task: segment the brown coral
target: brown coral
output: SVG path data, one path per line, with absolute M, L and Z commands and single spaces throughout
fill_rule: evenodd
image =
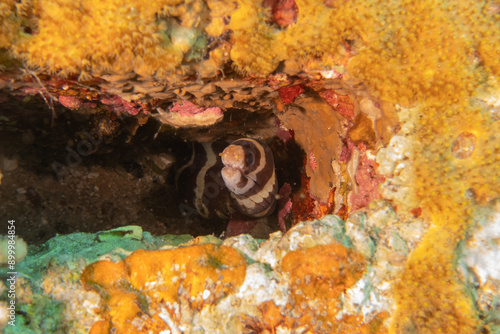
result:
M 285 127 L 295 131 L 295 139 L 300 146 L 308 153 L 313 152 L 315 157 L 317 168 L 312 168 L 311 164 L 306 164 L 306 172 L 311 178 L 310 186 L 311 194 L 321 201 L 327 203 L 331 188 L 337 183 L 337 176 L 334 172 L 331 166 L 331 161 L 339 159 L 342 144 L 339 132 L 341 119 L 326 102 L 319 98 L 309 97 L 302 98 L 297 98 L 294 104 L 289 106 L 284 114 L 279 116 Z

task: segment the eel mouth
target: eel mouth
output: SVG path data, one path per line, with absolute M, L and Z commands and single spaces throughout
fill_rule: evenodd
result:
M 242 175 L 243 175 L 239 169 L 229 166 L 224 166 L 221 171 L 221 175 L 227 188 L 232 192 L 234 193 L 238 191 L 238 184 Z
M 231 166 L 228 165 L 228 166 L 223 167 L 221 172 L 224 178 L 228 180 L 235 181 L 240 178 L 240 175 L 244 175 L 239 168 Z
M 257 180 L 253 178 L 249 175 L 243 171 L 241 169 L 239 166 L 225 165 L 227 166 L 223 167 L 221 172 L 223 176 L 229 180 L 236 180 L 240 177 L 243 177 L 252 181 L 258 185 Z
M 245 178 L 249 180 L 248 182 L 251 182 L 258 185 L 255 180 L 244 173 L 238 167 L 224 166 L 221 171 L 221 175 L 228 189 L 232 192 L 237 194 L 241 194 L 243 185 L 240 184 L 242 178 Z

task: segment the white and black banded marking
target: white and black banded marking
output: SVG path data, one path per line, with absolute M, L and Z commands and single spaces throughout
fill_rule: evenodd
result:
M 275 172 L 274 160 L 272 152 L 267 145 L 259 141 L 253 139 L 243 138 L 235 141 L 223 151 L 221 155 L 224 166 L 221 172 L 224 181 L 236 203 L 239 211 L 251 217 L 262 217 L 269 214 L 274 210 L 276 203 L 276 197 L 278 190 L 278 185 Z
M 229 218 L 234 212 L 231 203 L 229 192 L 223 180 L 220 172 L 223 166 L 219 155 L 228 144 L 224 142 L 201 143 L 193 142 L 192 154 L 189 160 L 177 170 L 176 183 L 179 194 L 182 200 L 188 205 L 193 206 L 196 212 L 205 218 Z
M 199 143 L 193 143 L 193 151 L 190 159 L 177 171 L 176 182 L 180 195 L 188 205 L 193 205 L 194 209 L 204 218 L 229 218 L 236 210 L 250 217 L 262 217 L 273 212 L 275 205 L 278 188 L 275 172 L 273 154 L 267 145 L 259 141 L 251 139 L 238 139 L 229 145 L 225 142 Z

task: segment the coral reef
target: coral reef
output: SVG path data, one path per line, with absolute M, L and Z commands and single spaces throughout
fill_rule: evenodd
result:
M 22 289 L 18 288 L 19 298 L 22 307 L 38 307 L 38 313 L 27 310 L 32 326 L 51 326 L 35 314 L 44 314 L 45 320 L 53 320 L 66 331 L 78 333 L 92 326 L 91 333 L 106 333 L 113 328 L 119 333 L 189 329 L 202 328 L 207 331 L 234 333 L 263 329 L 292 331 L 308 329 L 318 332 L 327 332 L 343 327 L 368 333 L 370 327 L 379 328 L 384 318 L 377 309 L 369 320 L 346 314 L 333 323 L 330 319 L 342 310 L 341 295 L 361 279 L 366 267 L 366 259 L 352 248 L 345 234 L 342 220 L 332 216 L 320 221 L 299 224 L 284 235 L 278 232 L 261 244 L 246 234 L 222 241 L 215 238 L 198 238 L 178 247 L 174 246 L 184 239 L 153 238 L 147 233 L 128 234 L 124 232 L 138 229 L 134 227 L 101 233 L 102 241 L 90 234 L 78 234 L 58 237 L 39 250 L 33 249 L 19 268 L 28 278 L 23 280 Z M 163 245 L 161 250 L 138 250 L 129 255 L 129 251 L 139 248 L 156 249 Z M 85 291 L 83 287 L 99 292 L 102 297 L 99 302 L 94 291 Z M 83 269 L 86 263 L 95 261 L 99 256 L 100 260 Z M 82 272 L 82 285 L 75 273 Z M 38 304 L 24 302 L 35 299 L 39 300 Z M 68 250 L 68 241 L 74 243 Z M 37 288 L 40 280 L 42 289 Z
M 122 333 L 141 333 L 195 329 L 224 333 L 242 333 L 265 330 L 278 332 L 311 331 L 319 333 L 339 332 L 384 333 L 397 316 L 398 296 L 391 292 L 401 286 L 400 278 L 414 254 L 428 238 L 429 223 L 422 219 L 398 214 L 390 203 L 384 200 L 376 200 L 363 210 L 351 214 L 345 222 L 335 216 L 326 216 L 320 220 L 301 222 L 285 233 L 275 232 L 268 240 L 258 241 L 247 235 L 239 235 L 222 241 L 214 237 L 165 236 L 153 237 L 135 225 L 93 235 L 82 233 L 56 237 L 42 247 L 30 247 L 30 253 L 19 265 L 16 289 L 20 308 L 24 315 L 18 315 L 18 327 L 7 327 L 5 333 L 54 331 L 58 327 L 67 332 L 107 333 L 112 330 Z M 487 261 L 492 258 L 482 251 L 481 243 L 489 243 L 490 251 L 497 252 L 495 229 L 499 211 L 498 206 L 479 218 L 482 227 L 467 246 L 458 251 L 465 254 L 461 263 L 462 288 L 480 296 L 479 304 L 485 319 L 484 327 L 493 330 L 499 321 L 494 315 L 498 305 L 494 302 L 499 296 L 495 284 L 499 274 Z M 471 326 L 465 322 L 474 312 L 464 304 L 445 324 L 451 327 L 458 320 L 457 326 Z M 448 290 L 440 291 L 456 297 L 455 285 L 450 284 Z M 427 300 L 437 302 L 443 299 L 426 296 Z M 428 326 L 442 327 L 441 321 Z M 447 311 L 444 304 L 436 312 Z M 0 304 L 0 315 L 4 306 Z
M 399 115 L 405 123 L 400 134 L 393 138 L 388 149 L 380 151 L 380 161 L 386 161 L 381 169 L 389 177 L 382 189 L 383 195 L 394 199 L 395 203 L 406 210 L 417 210 L 433 224 L 423 241 L 411 255 L 396 291 L 399 307 L 393 329 L 399 332 L 415 326 L 423 332 L 433 332 L 437 328 L 446 331 L 472 332 L 479 324 L 479 320 L 474 314 L 472 301 L 455 274 L 454 264 L 457 260 L 456 248 L 466 235 L 466 231 L 472 228 L 475 214 L 471 207 L 479 208 L 498 196 L 499 179 L 493 176 L 498 175 L 497 152 L 499 125 L 488 107 L 481 109 L 473 107 L 448 104 L 429 107 L 425 111 L 419 108 L 401 109 Z M 463 138 L 463 132 L 475 135 L 476 142 L 469 140 L 470 134 Z M 457 150 L 457 139 L 461 145 L 470 145 Z M 411 304 L 406 302 L 409 297 L 417 303 Z M 406 180 L 415 180 L 410 184 Z M 446 317 L 451 320 L 443 322 Z
M 294 138 L 306 152 L 306 154 L 314 153 L 315 164 L 308 163 L 306 166 L 306 173 L 311 176 L 311 194 L 321 201 L 326 203 L 332 186 L 337 183 L 337 176 L 331 167 L 331 160 L 339 160 L 341 147 L 342 145 L 340 134 L 336 131 L 341 129 L 340 123 L 341 119 L 324 100 L 306 97 L 305 98 L 297 99 L 294 104 L 289 106 L 284 114 L 279 116 L 285 127 L 289 129 L 293 129 L 295 133 Z M 307 114 L 302 111 L 307 109 Z M 308 157 L 309 161 L 313 159 Z
M 221 1 L 158 1 L 151 3 L 140 1 L 129 2 L 126 6 L 118 2 L 84 1 L 78 4 L 69 4 L 64 1 L 27 0 L 16 4 L 13 0 L 1 5 L 0 20 L 3 29 L 0 35 L 0 47 L 12 47 L 12 55 L 23 60 L 27 66 L 63 76 L 77 75 L 81 81 L 103 74 L 126 74 L 133 72 L 145 77 L 164 78 L 170 76 L 199 73 L 207 77 L 215 76 L 228 59 L 228 53 L 224 35 L 227 35 L 224 21 L 234 9 L 234 5 L 223 5 Z M 61 25 L 67 28 L 61 30 Z
M 309 180 L 304 180 L 310 197 L 320 203 L 333 205 L 334 209 L 319 209 L 320 214 L 311 217 L 318 218 L 327 213 L 338 213 L 342 206 L 351 211 L 361 208 L 378 197 L 378 186 L 382 177 L 377 175 L 375 162 L 366 157 L 368 148 L 373 149 L 387 144 L 398 127 L 398 119 L 392 106 L 382 101 L 381 105 L 374 102 L 367 93 L 353 89 L 347 90 L 340 87 L 336 89 L 311 86 L 316 91 L 304 90 L 300 85 L 294 85 L 280 88 L 280 97 L 285 105 L 282 112 L 277 114 L 282 127 L 293 131 L 294 139 L 304 150 L 306 154 L 305 170 Z M 352 198 L 356 197 L 354 201 L 348 199 L 351 188 L 354 192 Z M 305 211 L 312 214 L 313 210 L 310 209 Z M 359 151 L 362 151 L 360 163 Z
M 237 291 L 243 283 L 245 276 L 246 262 L 243 256 L 232 248 L 207 243 L 173 250 L 163 250 L 152 252 L 135 252 L 122 262 L 100 261 L 89 266 L 82 275 L 85 286 L 92 287 L 108 296 L 107 313 L 104 317 L 112 327 L 120 333 L 131 333 L 168 330 L 175 331 L 183 318 L 191 319 L 198 312 Z
M 0 88 L 8 88 L 20 96 L 39 95 L 56 116 L 54 101 L 76 111 L 94 109 L 94 104 L 118 115 L 139 116 L 176 107 L 180 101 L 205 108 L 220 108 L 209 122 L 195 119 L 198 112 L 189 113 L 188 121 L 170 122 L 171 126 L 213 124 L 229 110 L 244 110 L 263 114 L 261 121 L 252 123 L 244 117 L 207 130 L 203 139 L 242 132 L 250 136 L 292 138 L 306 151 L 301 186 L 283 206 L 279 222 L 284 227 L 286 214 L 295 213 L 299 220 L 334 212 L 347 216 L 349 210 L 365 207 L 364 213 L 353 213 L 344 224 L 348 238 L 321 245 L 324 230 L 318 229 L 308 248 L 285 249 L 290 237 L 310 236 L 311 225 L 300 223 L 282 237 L 273 237 L 259 245 L 250 239 L 241 242 L 273 257 L 265 259 L 246 250 L 241 252 L 257 261 L 246 265 L 246 274 L 227 290 L 207 289 L 207 299 L 183 285 L 181 297 L 195 297 L 196 315 L 171 306 L 152 314 L 145 313 L 147 286 L 139 284 L 131 291 L 121 291 L 103 277 L 95 279 L 97 264 L 83 276 L 102 294 L 108 288 L 116 290 L 94 331 L 140 325 L 175 329 L 175 321 L 201 320 L 207 328 L 214 329 L 223 318 L 230 327 L 242 319 L 247 332 L 280 329 L 331 331 L 339 329 L 314 312 L 334 312 L 345 330 L 361 322 L 360 307 L 364 323 L 355 330 L 364 331 L 386 328 L 395 333 L 475 332 L 485 328 L 493 331 L 497 325 L 496 276 L 485 282 L 480 272 L 480 301 L 467 291 L 471 284 L 456 274 L 466 237 L 476 229 L 478 217 L 495 205 L 493 201 L 500 196 L 499 96 L 499 14 L 497 1 L 449 0 L 332 1 L 312 0 L 280 1 L 145 1 L 85 0 L 75 3 L 59 0 L 6 1 L 0 3 L 0 65 L 7 70 L 0 78 Z M 273 302 L 269 299 L 252 304 L 250 313 L 231 319 L 217 306 L 229 301 L 239 303 L 248 286 L 248 272 L 260 274 L 263 290 L 284 277 L 300 276 L 300 280 L 272 290 Z M 317 257 L 333 261 L 332 270 L 321 272 L 324 282 L 346 292 L 341 297 L 349 299 L 339 309 L 339 295 L 311 278 L 305 267 L 293 267 L 291 257 L 316 266 L 309 249 L 315 249 Z M 224 246 L 197 246 L 176 250 L 215 257 L 215 263 L 204 262 L 201 270 L 212 271 Z M 134 282 L 123 269 L 127 261 L 100 263 L 104 268 L 116 270 L 132 286 Z M 311 293 L 305 281 L 321 291 L 332 293 L 329 300 Z M 398 207 L 399 218 L 385 201 L 374 201 L 379 193 Z M 119 313 L 121 300 L 141 314 Z M 130 258 L 155 254 L 161 259 L 171 250 L 158 253 L 137 253 Z M 293 301 L 290 308 L 281 293 L 289 288 L 294 292 L 286 296 Z M 339 281 L 331 277 L 340 266 L 348 272 L 338 271 L 345 280 Z M 69 77 L 66 81 L 45 76 L 53 73 Z M 365 148 L 378 152 L 375 163 Z M 310 296 L 321 306 L 309 305 L 305 298 Z M 207 321 L 213 308 L 220 318 Z M 383 296 L 383 307 L 375 307 L 377 297 Z M 364 259 L 349 250 L 351 242 Z M 373 287 L 378 295 L 362 296 Z M 31 70 L 19 71 L 19 60 Z M 377 162 L 385 179 L 376 173 Z M 468 259 L 470 267 L 482 264 Z M 246 263 L 235 254 L 236 264 Z M 401 130 L 394 138 L 400 118 Z M 370 274 L 380 275 L 370 282 Z M 203 307 L 205 298 L 211 307 Z
M 248 74 L 269 74 L 277 67 L 280 61 L 286 60 L 285 68 L 302 67 L 312 60 L 307 57 L 319 59 L 317 66 L 308 66 L 310 70 L 327 68 L 335 64 L 342 64 L 342 59 L 345 55 L 344 39 L 354 37 L 357 15 L 352 12 L 357 6 L 348 7 L 344 10 L 335 10 L 324 5 L 323 1 L 295 1 L 294 5 L 286 1 L 280 2 L 281 10 L 287 5 L 293 13 L 297 7 L 296 20 L 293 24 L 281 24 L 287 28 L 278 30 L 269 25 L 266 21 L 270 21 L 269 12 L 265 12 L 259 5 L 250 1 L 240 1 L 239 6 L 230 23 L 230 27 L 234 33 L 234 44 L 231 50 L 231 58 L 239 70 Z M 281 11 L 274 6 L 272 11 L 274 14 Z M 253 12 L 258 15 L 248 15 L 248 12 Z M 307 33 L 314 30 L 313 34 Z
M 180 64 L 183 56 L 183 39 L 185 31 L 176 31 L 171 34 L 181 38 L 182 42 L 176 42 L 162 36 L 170 28 L 167 22 L 156 21 L 155 14 L 174 9 L 178 1 L 162 1 L 148 5 L 139 1 L 130 2 L 125 6 L 118 2 L 84 1 L 80 3 L 71 4 L 65 1 L 42 1 L 33 1 L 33 8 L 37 29 L 35 34 L 22 38 L 14 47 L 14 53 L 26 61 L 29 66 L 41 68 L 64 76 L 78 74 L 81 79 L 88 79 L 90 75 L 94 75 L 107 71 L 114 73 L 127 73 L 133 71 L 145 76 L 149 76 L 159 73 L 163 75 Z M 59 29 L 62 25 L 66 29 Z
M 95 292 L 85 291 L 80 282 L 80 274 L 88 264 L 95 262 L 105 254 L 107 259 L 118 260 L 122 259 L 133 251 L 140 248 L 147 249 L 155 249 L 164 245 L 177 245 L 190 239 L 192 237 L 180 236 L 155 237 L 136 226 L 129 226 L 117 230 L 104 232 L 99 235 L 87 233 L 77 233 L 69 235 L 55 237 L 42 246 L 30 245 L 25 259 L 16 264 L 17 276 L 15 282 L 16 305 L 17 315 L 15 322 L 16 326 L 8 326 L 4 328 L 4 333 L 87 333 L 94 322 L 95 315 L 94 310 L 99 305 L 99 297 Z M 0 286 L 0 294 L 3 300 L 7 300 L 7 291 Z M 7 267 L 1 267 L 0 273 L 3 277 L 7 277 Z M 4 314 L 4 306 L 0 304 L 0 314 Z
M 219 107 L 204 108 L 200 108 L 188 101 L 184 101 L 176 104 L 168 112 L 159 108 L 157 109 L 159 113 L 157 117 L 162 123 L 167 124 L 176 128 L 182 127 L 205 126 L 212 125 L 222 120 L 223 116 L 223 113 Z
M 218 1 L 157 1 L 151 4 L 138 0 L 129 3 L 124 7 L 113 1 L 104 4 L 86 0 L 79 6 L 59 1 L 35 0 L 16 5 L 12 0 L 2 4 L 2 47 L 13 47 L 14 55 L 25 60 L 28 65 L 63 74 L 77 74 L 84 78 L 105 73 L 125 74 L 132 72 L 145 76 L 165 77 L 174 73 L 198 73 L 208 77 L 213 76 L 230 59 L 238 70 L 248 74 L 267 75 L 276 69 L 280 61 L 285 61 L 285 68 L 293 72 L 298 68 L 313 72 L 327 70 L 339 65 L 346 65 L 349 59 L 349 75 L 369 85 L 375 94 L 385 100 L 406 104 L 428 96 L 465 97 L 479 81 L 481 74 L 473 74 L 475 50 L 488 70 L 495 74 L 499 71 L 493 53 L 499 41 L 494 32 L 496 28 L 494 4 L 463 0 L 453 4 L 446 1 L 414 4 L 410 1 L 394 0 L 387 4 L 358 1 L 336 1 L 332 4 L 321 1 L 294 1 L 256 2 L 243 0 L 228 4 Z M 452 39 L 444 37 L 455 33 L 458 19 L 464 19 L 464 24 L 460 25 L 460 38 Z M 68 16 L 77 24 L 63 24 L 68 28 L 63 31 L 58 28 Z M 435 45 L 436 50 L 426 50 L 425 45 Z M 28 34 L 20 32 L 27 27 L 32 31 Z M 429 15 L 419 15 L 424 10 L 428 11 Z M 281 29 L 272 25 L 273 20 Z
M 15 10 L 16 1 L 12 0 L 4 1 L 0 4 L 0 48 L 7 48 L 11 45 L 13 37 L 15 33 L 19 28 L 16 23 L 14 14 Z
M 448 106 L 450 113 L 445 120 L 442 114 L 433 108 L 431 124 L 419 130 L 426 134 L 421 151 L 414 157 L 415 175 L 416 182 L 414 191 L 424 214 L 431 219 L 435 226 L 429 232 L 424 241 L 411 257 L 404 278 L 405 283 L 400 286 L 399 298 L 404 299 L 410 296 L 423 303 L 424 298 L 429 306 L 426 310 L 434 316 L 422 318 L 415 316 L 420 313 L 411 305 L 409 310 L 401 304 L 402 327 L 407 323 L 419 323 L 430 331 L 440 326 L 444 331 L 454 331 L 460 328 L 465 332 L 477 325 L 477 319 L 470 316 L 473 307 L 468 296 L 463 293 L 461 285 L 455 277 L 453 266 L 456 257 L 455 250 L 456 245 L 464 236 L 464 230 L 470 227 L 470 205 L 474 202 L 478 204 L 484 203 L 498 196 L 500 181 L 493 175 L 498 175 L 497 154 L 494 153 L 498 144 L 497 134 L 500 129 L 498 122 L 493 122 L 487 111 L 466 109 L 462 111 L 454 110 L 454 107 Z M 455 157 L 451 149 L 453 142 L 462 131 L 463 126 L 478 135 L 478 143 L 471 157 L 464 160 Z M 431 295 L 439 294 L 440 298 L 430 299 L 421 295 L 423 289 Z M 431 167 L 437 159 L 441 160 L 442 170 Z M 450 316 L 455 321 L 444 323 L 439 320 Z M 432 271 L 432 275 L 421 275 Z M 440 240 L 450 240 L 444 243 Z M 411 315 L 417 318 L 407 318 Z M 425 114 L 424 119 L 428 120 Z
M 256 240 L 248 235 L 239 235 L 222 241 L 214 237 L 191 238 L 187 236 L 173 236 L 153 237 L 136 226 L 129 226 L 93 235 L 82 233 L 56 237 L 42 247 L 30 247 L 30 254 L 19 265 L 18 270 L 24 277 L 18 277 L 17 293 L 20 306 L 26 314 L 17 318 L 18 328 L 6 327 L 6 334 L 31 330 L 37 334 L 43 327 L 51 331 L 56 325 L 68 332 L 107 333 L 112 330 L 122 333 L 140 333 L 202 329 L 206 331 L 225 333 L 243 333 L 263 330 L 289 332 L 312 331 L 318 333 L 340 332 L 386 333 L 396 304 L 390 288 L 399 285 L 398 278 L 405 269 L 406 260 L 423 238 L 429 225 L 422 219 L 400 216 L 386 200 L 373 201 L 365 210 L 352 214 L 345 222 L 336 216 L 326 216 L 320 220 L 301 222 L 285 233 L 276 232 L 267 240 Z M 472 270 L 481 270 L 469 261 Z M 475 290 L 475 285 L 471 283 L 467 287 Z

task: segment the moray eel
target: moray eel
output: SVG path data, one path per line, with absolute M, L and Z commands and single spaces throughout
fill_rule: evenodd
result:
M 183 201 L 179 207 L 182 213 L 188 218 L 193 214 L 198 214 L 205 218 L 229 218 L 237 211 L 249 217 L 257 218 L 272 214 L 276 205 L 276 197 L 278 190 L 273 154 L 269 147 L 263 142 L 253 139 L 241 138 L 229 144 L 225 142 L 199 143 L 193 143 L 193 149 L 188 161 L 179 168 L 176 174 L 176 182 L 179 193 Z
M 243 138 L 235 141 L 224 150 L 221 155 L 223 166 L 221 174 L 225 184 L 230 191 L 237 205 L 239 211 L 248 216 L 253 217 L 260 217 L 268 215 L 274 210 L 278 188 L 272 151 L 266 144 L 256 140 Z

